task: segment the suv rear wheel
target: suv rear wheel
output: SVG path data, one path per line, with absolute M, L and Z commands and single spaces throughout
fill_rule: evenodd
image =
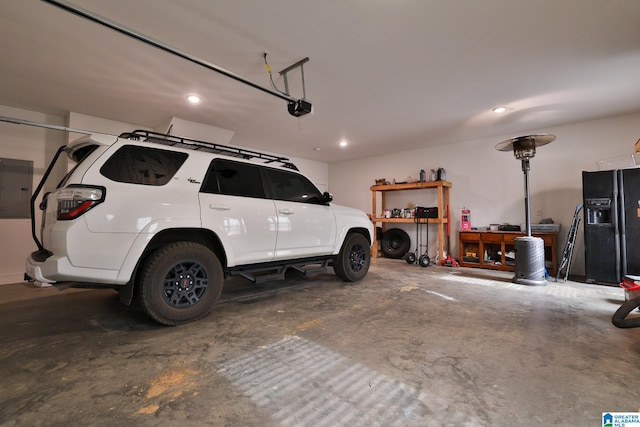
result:
M 339 254 L 334 264 L 334 270 L 337 276 L 343 280 L 351 282 L 361 280 L 367 274 L 370 264 L 371 255 L 369 242 L 364 236 L 358 233 L 352 233 L 346 237 Z
M 177 325 L 200 319 L 209 314 L 220 295 L 223 284 L 223 273 L 221 265 L 215 254 L 209 249 L 203 245 L 191 242 L 177 242 L 165 246 L 153 252 L 145 262 L 142 268 L 137 288 L 139 300 L 143 310 L 152 318 L 163 325 Z

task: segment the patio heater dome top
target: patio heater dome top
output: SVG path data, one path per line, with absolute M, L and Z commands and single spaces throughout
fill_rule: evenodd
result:
M 555 140 L 556 139 L 555 135 L 545 134 L 540 135 L 533 135 L 516 137 L 505 140 L 495 146 L 495 149 L 499 151 L 514 151 L 514 156 L 518 159 L 529 159 L 534 157 L 536 147 L 545 145 Z

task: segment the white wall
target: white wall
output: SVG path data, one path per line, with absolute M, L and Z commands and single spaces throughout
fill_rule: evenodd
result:
M 66 133 L 37 127 L 0 122 L 0 157 L 33 161 L 33 187 L 34 191 L 51 160 L 59 146 L 66 144 Z M 31 223 L 29 219 L 0 219 L 0 284 L 14 283 L 22 281 L 27 255 L 38 249 L 31 236 Z M 61 126 L 66 126 L 66 118 L 3 106 L 0 106 L 0 115 L 20 119 Z M 48 185 L 43 189 L 41 194 L 51 189 L 65 174 L 65 165 L 63 161 L 52 173 Z M 40 211 L 36 208 L 36 223 L 39 228 L 40 220 Z
M 450 193 L 452 256 L 459 257 L 457 231 L 460 225 L 460 212 L 463 206 L 471 208 L 472 226 L 487 226 L 492 223 L 524 224 L 524 177 L 520 162 L 511 153 L 499 152 L 493 147 L 501 141 L 517 135 L 506 135 L 502 137 L 481 139 L 443 146 L 427 147 L 421 149 L 329 164 L 329 184 L 336 202 L 371 212 L 371 193 L 368 188 L 379 178 L 402 181 L 409 177 L 418 178 L 420 169 L 445 168 L 447 180 L 453 183 Z M 530 179 L 532 223 L 549 217 L 563 225 L 559 237 L 559 257 L 564 246 L 576 205 L 582 203 L 581 171 L 597 170 L 596 160 L 633 154 L 635 143 L 640 136 L 640 113 L 525 132 L 521 134 L 550 133 L 558 137 L 551 144 L 538 148 L 536 156 L 531 161 Z M 387 207 L 403 208 L 412 203 L 424 206 L 435 206 L 437 202 L 434 190 L 416 190 L 405 192 L 392 192 L 387 194 Z M 581 222 L 570 274 L 584 275 L 584 248 Z M 411 249 L 415 248 L 416 227 L 411 224 L 399 224 L 412 238 Z M 432 226 L 429 245 L 431 254 L 435 255 L 437 245 L 435 227 Z
M 120 135 L 121 133 L 128 132 L 138 129 L 147 129 L 144 127 L 136 124 L 120 122 L 92 116 L 85 115 L 73 112 L 70 112 L 68 118 L 68 127 L 78 130 L 83 130 L 91 132 L 96 132 L 114 135 Z M 72 141 L 82 136 L 82 134 L 80 134 L 69 132 L 68 141 Z

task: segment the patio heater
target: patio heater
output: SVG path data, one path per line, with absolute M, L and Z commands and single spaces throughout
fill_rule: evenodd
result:
M 543 239 L 531 236 L 531 221 L 529 179 L 530 161 L 535 155 L 537 147 L 545 145 L 555 140 L 555 135 L 530 135 L 508 139 L 494 146 L 498 151 L 513 151 L 515 158 L 521 160 L 525 187 L 525 210 L 526 236 L 514 238 L 515 262 L 515 274 L 511 282 L 525 285 L 536 286 L 542 286 L 546 285 L 544 257 L 544 243 Z

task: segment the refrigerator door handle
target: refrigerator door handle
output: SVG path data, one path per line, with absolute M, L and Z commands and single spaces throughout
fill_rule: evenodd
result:
M 620 239 L 620 257 L 621 261 L 620 266 L 621 271 L 619 273 L 621 281 L 627 273 L 627 259 L 626 236 L 626 225 L 625 200 L 623 171 L 618 169 L 618 189 L 617 196 L 619 200 L 616 205 L 619 211 L 615 218 L 616 223 L 615 226 L 619 231 Z

